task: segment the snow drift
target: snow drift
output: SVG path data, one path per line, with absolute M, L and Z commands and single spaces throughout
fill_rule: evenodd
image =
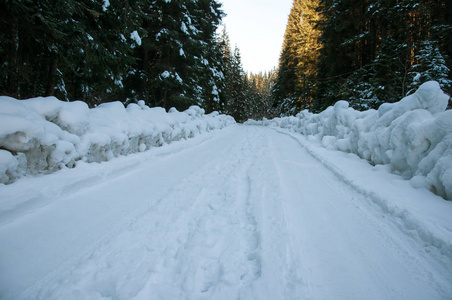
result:
M 80 101 L 70 102 L 64 102 L 52 97 L 18 100 L 8 97 L 0 97 L 0 183 L 9 183 L 24 175 L 43 173 L 50 173 L 62 168 L 75 166 L 77 161 L 94 162 L 106 161 L 118 156 L 142 151 L 181 139 L 187 139 L 211 130 L 220 129 L 235 123 L 232 117 L 220 114 L 216 112 L 206 115 L 203 109 L 193 106 L 182 113 L 173 108 L 168 113 L 162 108 L 148 108 L 142 100 L 137 104 L 129 104 L 126 109 L 121 102 L 114 102 L 102 104 L 95 108 L 89 109 L 86 103 Z
M 287 128 L 302 134 L 319 140 L 324 147 L 356 154 L 374 164 L 380 164 L 389 165 L 393 172 L 401 175 L 417 187 L 427 187 L 433 192 L 448 200 L 452 200 L 452 110 L 446 110 L 448 104 L 449 96 L 442 92 L 438 83 L 434 81 L 423 83 L 415 93 L 404 98 L 396 103 L 387 103 L 380 106 L 378 110 L 359 111 L 352 109 L 346 101 L 339 101 L 333 106 L 318 114 L 311 113 L 306 110 L 301 112 L 294 117 L 276 118 L 272 120 L 264 120 L 264 125 Z M 247 124 L 262 124 L 262 121 L 248 121 Z

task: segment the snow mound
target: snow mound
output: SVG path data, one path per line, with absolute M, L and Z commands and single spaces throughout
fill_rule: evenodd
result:
M 412 184 L 417 187 L 425 187 L 446 199 L 452 200 L 452 110 L 446 110 L 450 97 L 443 92 L 436 81 L 423 83 L 415 93 L 404 98 L 396 103 L 387 103 L 380 106 L 378 110 L 357 111 L 349 107 L 347 101 L 339 101 L 333 106 L 318 114 L 311 113 L 306 110 L 301 112 L 295 117 L 276 118 L 272 120 L 257 121 L 249 120 L 247 124 L 262 125 L 286 128 L 318 140 L 323 146 L 327 148 L 356 154 L 374 164 L 388 165 L 394 173 L 402 175 L 405 179 L 410 179 Z
M 121 102 L 114 102 L 102 104 L 95 108 L 89 109 L 86 103 L 80 101 L 70 102 L 63 102 L 54 97 L 42 97 L 25 100 L 18 100 L 8 97 L 0 97 L 0 183 L 9 183 L 22 176 L 44 173 L 50 173 L 65 167 L 74 167 L 77 161 L 94 162 L 106 161 L 118 156 L 138 152 L 142 152 L 152 147 L 158 147 L 182 139 L 187 139 L 212 130 L 220 129 L 235 123 L 232 117 L 220 114 L 216 112 L 206 115 L 204 110 L 194 105 L 182 113 L 172 108 L 168 113 L 162 108 L 148 108 L 142 100 L 137 104 L 129 104 L 126 108 Z

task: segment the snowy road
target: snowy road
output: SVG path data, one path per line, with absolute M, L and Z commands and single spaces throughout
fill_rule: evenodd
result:
M 7 186 L 0 186 L 0 299 L 452 299 L 452 204 L 424 190 L 417 190 L 382 167 L 373 167 L 354 156 L 319 148 L 302 137 L 267 128 L 238 125 L 191 139 L 99 164 L 83 164 L 73 169 L 35 178 L 25 178 Z

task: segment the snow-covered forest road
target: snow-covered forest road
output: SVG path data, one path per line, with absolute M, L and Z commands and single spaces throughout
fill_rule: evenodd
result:
M 452 299 L 452 202 L 444 200 L 426 190 L 413 188 L 409 183 L 380 166 L 374 167 L 353 155 L 323 149 L 299 135 L 263 127 L 235 125 L 225 129 L 100 164 L 84 164 L 49 175 L 23 178 L 12 184 L 0 186 L 0 299 Z

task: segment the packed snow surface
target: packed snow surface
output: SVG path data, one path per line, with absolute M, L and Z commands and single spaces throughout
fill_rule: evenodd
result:
M 185 140 L 99 163 L 81 163 L 75 168 L 66 168 L 49 175 L 21 178 L 9 185 L 0 185 L 0 299 L 13 299 L 288 299 L 450 299 L 452 292 L 452 204 L 422 187 L 416 189 L 400 176 L 390 173 L 386 166 L 373 166 L 355 155 L 324 148 L 296 133 L 259 126 L 234 125 L 219 131 L 213 131 Z M 13 164 L 9 151 L 2 155 Z M 34 130 L 25 124 L 22 132 Z
M 181 113 L 172 108 L 168 113 L 162 108 L 148 108 L 142 100 L 137 104 L 129 104 L 126 109 L 121 102 L 114 102 L 102 104 L 90 110 L 86 103 L 80 101 L 64 102 L 53 97 L 18 100 L 8 97 L 0 97 L 0 183 L 9 183 L 24 175 L 43 173 L 50 173 L 65 167 L 73 167 L 78 161 L 93 162 L 106 161 L 118 156 L 144 151 L 148 149 L 182 139 L 186 139 L 216 129 L 220 129 L 235 123 L 232 117 L 213 113 L 206 115 L 203 109 L 193 106 Z
M 411 179 L 412 185 L 426 187 L 435 193 L 447 199 L 452 201 L 452 110 L 446 110 L 450 97 L 442 92 L 437 82 L 433 81 L 422 84 L 416 92 L 396 103 L 381 105 L 378 110 L 370 110 L 362 112 L 352 109 L 346 101 L 340 101 L 317 115 L 304 110 L 294 117 L 287 117 L 261 121 L 248 121 L 248 124 L 264 124 L 269 126 L 287 128 L 321 142 L 324 147 L 356 154 L 374 164 L 388 165 L 394 173 L 402 175 L 405 179 Z

